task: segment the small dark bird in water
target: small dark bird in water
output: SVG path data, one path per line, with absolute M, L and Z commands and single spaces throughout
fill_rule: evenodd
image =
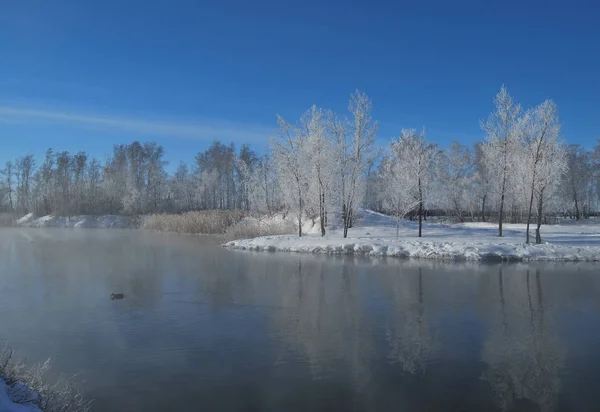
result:
M 111 300 L 119 299 L 123 299 L 125 297 L 123 293 L 112 293 L 110 296 Z

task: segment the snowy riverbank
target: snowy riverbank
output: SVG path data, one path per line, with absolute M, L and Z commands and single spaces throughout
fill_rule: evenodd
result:
M 0 412 L 86 412 L 90 410 L 90 402 L 83 399 L 79 392 L 75 387 L 72 380 L 68 378 L 60 378 L 51 382 L 47 381 L 46 373 L 50 366 L 50 360 L 28 368 L 23 361 L 14 359 L 12 351 L 4 344 L 0 349 Z
M 16 221 L 17 226 L 43 228 L 51 227 L 62 228 L 139 228 L 142 219 L 138 216 L 105 215 L 99 216 L 87 215 L 66 217 L 60 216 L 49 215 L 38 218 L 31 213 L 24 216 Z
M 484 261 L 489 260 L 531 261 L 542 260 L 577 261 L 600 261 L 600 220 L 594 219 L 574 223 L 569 221 L 564 224 L 542 226 L 543 245 L 525 244 L 525 224 L 504 224 L 504 238 L 497 237 L 497 225 L 489 223 L 469 223 L 448 225 L 433 223 L 424 223 L 423 238 L 418 238 L 416 222 L 402 221 L 398 239 L 396 237 L 396 222 L 393 218 L 370 211 L 365 211 L 357 227 L 350 229 L 348 238 L 344 239 L 340 230 L 331 230 L 325 238 L 313 233 L 299 238 L 295 235 L 267 236 L 228 242 L 224 246 L 233 249 L 260 251 L 276 251 L 333 254 L 345 254 L 454 260 Z
M 0 411 L 5 412 L 41 412 L 41 410 L 31 402 L 23 403 L 19 403 L 15 401 L 14 393 L 16 389 L 7 385 L 4 380 L 0 376 Z

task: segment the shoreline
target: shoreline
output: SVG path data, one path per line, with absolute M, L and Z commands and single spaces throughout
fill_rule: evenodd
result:
M 339 238 L 333 244 L 329 238 L 327 243 L 309 242 L 302 244 L 302 240 L 295 242 L 285 242 L 285 240 L 267 236 L 258 238 L 237 240 L 224 243 L 223 247 L 233 250 L 242 250 L 258 252 L 279 252 L 321 254 L 328 255 L 351 255 L 371 257 L 387 257 L 403 259 L 426 259 L 446 261 L 503 262 L 527 262 L 540 261 L 575 262 L 595 262 L 600 261 L 600 246 L 560 246 L 549 244 L 534 245 L 501 243 L 495 244 L 421 241 L 409 240 L 400 240 L 388 243 L 362 242 L 349 238 L 344 243 Z
M 478 222 L 447 224 L 428 222 L 423 225 L 424 237 L 417 237 L 417 223 L 406 220 L 402 221 L 397 235 L 396 220 L 392 217 L 368 210 L 364 210 L 357 227 L 350 229 L 348 239 L 343 237 L 340 229 L 329 230 L 327 235 L 322 237 L 318 234 L 310 233 L 300 238 L 296 235 L 263 236 L 226 242 L 222 246 L 231 249 L 264 252 L 284 252 L 341 255 L 358 255 L 376 257 L 411 258 L 453 261 L 472 261 L 489 262 L 572 261 L 593 262 L 600 261 L 600 219 L 590 219 L 586 221 L 570 222 L 542 226 L 542 245 L 524 243 L 526 224 L 504 224 L 504 237 L 497 237 L 497 224 Z

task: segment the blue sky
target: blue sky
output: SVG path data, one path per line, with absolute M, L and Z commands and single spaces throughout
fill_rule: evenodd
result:
M 349 95 L 358 87 L 373 99 L 375 118 L 381 123 L 379 137 L 383 143 L 405 127 L 426 128 L 428 138 L 444 146 L 454 139 L 470 144 L 483 137 L 478 124 L 492 109 L 492 99 L 502 84 L 526 107 L 552 97 L 558 104 L 565 140 L 591 147 L 600 135 L 596 122 L 600 117 L 600 7 L 592 2 L 516 1 L 327 2 L 311 1 L 296 2 L 119 0 L 92 1 L 0 0 L 0 162 L 28 152 L 41 156 L 47 147 L 70 151 L 85 150 L 103 160 L 114 144 L 140 140 L 154 140 L 166 147 L 168 161 L 190 160 L 195 152 L 205 149 L 215 138 L 265 149 L 274 130 L 276 112 L 293 121 L 312 103 L 344 113 Z

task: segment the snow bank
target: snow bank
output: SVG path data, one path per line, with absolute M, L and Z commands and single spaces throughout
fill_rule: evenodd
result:
M 418 239 L 416 222 L 403 221 L 396 239 L 396 223 L 393 218 L 370 211 L 364 211 L 362 220 L 357 227 L 350 229 L 348 238 L 344 239 L 339 229 L 330 231 L 324 238 L 312 233 L 299 239 L 296 235 L 267 236 L 228 242 L 224 246 L 228 248 L 257 251 L 277 251 L 334 254 L 347 254 L 396 257 L 407 257 L 433 259 L 479 261 L 530 261 L 545 260 L 568 261 L 600 261 L 600 225 L 595 224 L 560 225 L 542 226 L 542 235 L 545 245 L 524 244 L 525 234 L 525 225 L 517 225 L 505 224 L 504 229 L 505 237 L 497 238 L 497 226 L 487 223 L 475 223 L 448 225 L 425 223 L 423 229 L 424 237 Z
M 14 389 L 6 385 L 6 383 L 0 378 L 0 412 L 41 412 L 41 410 L 36 406 L 30 403 L 22 404 L 15 403 L 11 394 L 13 393 Z
M 35 219 L 35 215 L 33 213 L 29 213 L 17 220 L 16 223 L 19 225 L 27 224 L 34 220 Z
M 66 217 L 48 215 L 36 219 L 32 214 L 28 214 L 17 221 L 17 225 L 27 227 L 46 228 L 46 227 L 69 228 L 137 228 L 140 224 L 140 218 L 135 216 L 120 216 L 116 215 L 94 216 L 89 215 Z
M 225 246 L 234 249 L 261 251 L 277 251 L 332 254 L 355 254 L 375 256 L 424 258 L 432 259 L 481 261 L 524 261 L 547 260 L 570 261 L 600 261 L 600 247 L 594 246 L 571 247 L 567 246 L 512 244 L 501 243 L 497 244 L 450 242 L 405 241 L 391 241 L 387 242 L 380 240 L 375 242 L 352 238 L 340 239 L 308 237 L 302 240 L 296 237 L 284 236 L 273 236 L 227 242 Z

